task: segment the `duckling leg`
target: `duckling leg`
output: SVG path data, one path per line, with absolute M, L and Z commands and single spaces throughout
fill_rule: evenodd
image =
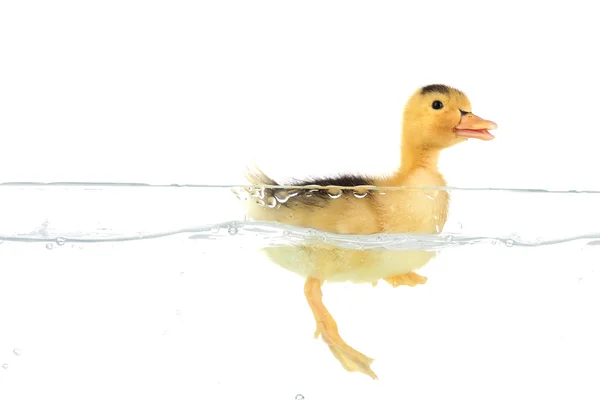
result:
M 369 366 L 374 360 L 357 351 L 344 342 L 338 332 L 337 324 L 323 303 L 322 298 L 321 281 L 315 278 L 308 278 L 305 284 L 305 295 L 309 305 L 314 315 L 317 324 L 317 328 L 314 337 L 322 336 L 323 340 L 329 347 L 333 354 L 347 371 L 364 373 L 374 379 L 378 378 Z
M 388 277 L 383 279 L 394 287 L 402 285 L 415 286 L 419 284 L 425 284 L 427 278 L 416 273 L 412 271 L 405 274 Z

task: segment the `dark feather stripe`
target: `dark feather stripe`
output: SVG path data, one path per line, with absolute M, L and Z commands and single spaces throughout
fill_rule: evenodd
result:
M 269 188 L 265 190 L 265 197 L 270 197 L 281 198 L 291 194 L 287 201 L 281 203 L 282 206 L 289 207 L 300 204 L 312 207 L 324 207 L 338 196 L 332 196 L 327 189 L 306 188 L 298 189 L 294 188 L 289 190 Z M 353 187 L 358 186 L 370 186 L 374 185 L 373 180 L 365 176 L 350 174 L 346 174 L 333 177 L 309 179 L 290 183 L 291 186 L 319 186 L 323 187 L 330 186 Z M 341 196 L 346 196 L 350 194 L 346 189 Z

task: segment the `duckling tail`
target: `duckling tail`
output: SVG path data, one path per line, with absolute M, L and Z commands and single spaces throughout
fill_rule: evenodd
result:
M 275 190 L 272 188 L 263 186 L 280 186 L 278 182 L 266 175 L 261 169 L 256 166 L 253 166 L 246 169 L 245 176 L 246 180 L 252 185 L 258 186 L 258 188 L 249 191 L 250 193 L 250 199 L 245 202 L 247 216 L 256 220 L 277 220 L 279 212 L 268 206 L 267 202 L 273 198 Z

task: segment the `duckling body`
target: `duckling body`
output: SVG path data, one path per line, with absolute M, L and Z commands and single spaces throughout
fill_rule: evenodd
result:
M 249 204 L 248 215 L 255 220 L 269 221 L 341 234 L 417 233 L 434 234 L 441 232 L 447 219 L 449 200 L 448 192 L 442 189 L 447 184 L 437 167 L 440 151 L 461 142 L 468 137 L 489 140 L 494 137 L 486 130 L 496 128 L 495 124 L 472 115 L 469 100 L 462 92 L 444 85 L 431 85 L 419 89 L 409 100 L 404 111 L 401 156 L 401 164 L 398 170 L 386 177 L 370 177 L 351 175 L 293 183 L 306 188 L 289 190 L 265 187 L 263 199 Z M 423 284 L 427 279 L 413 272 L 428 263 L 436 253 L 425 251 L 406 251 L 375 249 L 355 250 L 329 245 L 325 242 L 311 245 L 265 248 L 266 255 L 275 263 L 306 278 L 305 295 L 317 322 L 317 336 L 321 335 L 343 367 L 350 371 L 358 371 L 377 379 L 370 366 L 373 360 L 347 345 L 340 337 L 334 320 L 322 303 L 321 285 L 325 282 L 377 283 L 381 278 L 394 286 Z M 247 176 L 253 185 L 281 186 L 259 170 Z M 281 199 L 275 207 L 267 207 L 274 199 Z M 390 188 L 390 190 L 365 190 L 369 187 Z M 330 188 L 326 190 L 314 190 L 313 185 Z

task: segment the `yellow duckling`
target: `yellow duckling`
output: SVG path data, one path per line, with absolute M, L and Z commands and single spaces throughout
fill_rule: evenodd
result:
M 329 186 L 327 189 L 304 188 L 284 191 L 276 188 L 264 188 L 263 200 L 249 202 L 248 216 L 255 220 L 272 221 L 339 234 L 414 233 L 433 234 L 441 231 L 447 219 L 449 197 L 447 191 L 434 189 L 447 185 L 438 168 L 438 160 L 441 150 L 462 142 L 469 138 L 488 140 L 495 138 L 487 130 L 497 128 L 496 123 L 479 118 L 472 113 L 470 101 L 464 93 L 452 87 L 437 84 L 423 87 L 416 91 L 407 102 L 403 116 L 401 163 L 400 168 L 388 177 L 345 176 L 294 183 L 294 186 Z M 322 302 L 321 286 L 325 282 L 377 283 L 380 278 L 395 286 L 423 284 L 427 280 L 413 271 L 426 264 L 436 254 L 428 251 L 395 251 L 346 249 L 322 243 L 291 247 L 273 247 L 265 249 L 266 255 L 277 264 L 306 278 L 305 295 L 317 324 L 315 339 L 321 336 L 332 352 L 346 370 L 361 372 L 377 379 L 370 366 L 373 360 L 346 344 L 339 334 L 336 322 Z M 343 190 L 340 197 L 330 195 L 332 191 L 359 186 L 426 188 L 421 190 L 390 190 L 383 196 L 375 191 L 366 191 L 366 196 L 355 196 L 352 190 Z M 253 185 L 281 185 L 259 171 L 246 175 Z M 273 207 L 273 199 L 286 199 Z

